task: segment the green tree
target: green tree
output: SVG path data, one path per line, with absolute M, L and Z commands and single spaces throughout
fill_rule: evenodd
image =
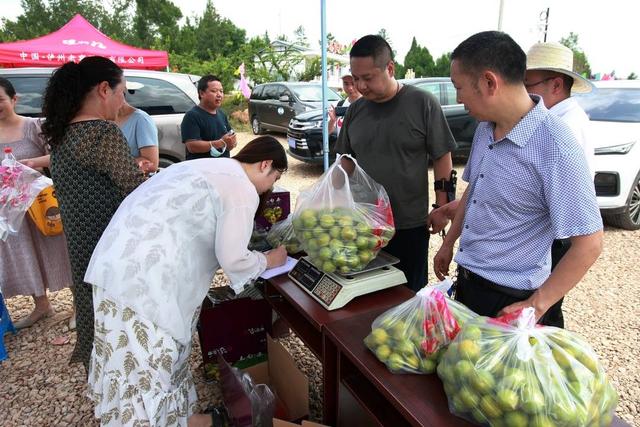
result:
M 572 32 L 570 32 L 568 36 L 560 39 L 560 43 L 573 51 L 573 71 L 581 75 L 591 76 L 591 70 L 590 65 L 587 59 L 586 55 L 578 45 L 578 35 Z
M 434 75 L 435 64 L 432 56 L 426 47 L 422 47 L 418 45 L 415 37 L 414 36 L 410 49 L 405 57 L 404 64 L 405 69 L 413 69 L 416 77 L 428 77 Z
M 395 70 L 395 78 L 398 79 L 405 78 L 406 70 L 404 66 L 398 62 L 394 60 Z
M 133 20 L 133 30 L 134 38 L 133 42 L 138 46 L 163 47 L 168 47 L 170 38 L 178 32 L 178 21 L 183 17 L 180 9 L 168 0 L 135 0 L 135 14 Z
M 51 0 L 47 2 L 40 0 L 22 0 L 21 5 L 24 12 L 14 20 L 2 19 L 3 28 L 2 35 L 3 40 L 26 40 L 42 36 L 57 30 L 65 24 L 76 14 L 80 14 L 99 30 L 118 40 L 124 41 L 128 39 L 130 33 L 128 29 L 130 22 L 127 2 L 123 0 L 114 0 L 103 2 L 98 2 L 90 0 Z
M 434 75 L 440 77 L 446 77 L 450 76 L 451 52 L 443 54 L 436 60 L 434 70 Z
M 627 78 L 629 80 L 636 80 L 638 77 L 635 72 L 631 72 Z

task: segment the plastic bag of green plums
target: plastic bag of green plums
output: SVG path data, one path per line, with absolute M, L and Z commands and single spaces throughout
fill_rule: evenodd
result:
M 292 220 L 295 235 L 308 255 L 312 263 L 325 272 L 335 272 L 346 274 L 363 270 L 377 255 L 380 249 L 387 245 L 395 232 L 392 210 L 388 196 L 384 188 L 367 175 L 354 159 L 347 155 L 339 155 L 334 163 L 319 179 L 314 185 L 300 194 Z
M 443 383 L 451 412 L 477 424 L 488 426 L 528 426 L 541 427 L 564 426 L 607 426 L 611 424 L 618 397 L 591 347 L 576 334 L 559 328 L 536 325 L 532 307 L 498 318 L 479 317 L 467 323 L 447 349 L 437 368 L 437 372 Z
M 447 278 L 440 283 L 424 287 L 411 299 L 382 313 L 373 321 L 371 333 L 365 338 L 364 343 L 392 373 L 418 373 L 429 374 L 435 372 L 437 364 L 446 347 L 455 337 L 466 322 L 478 315 L 462 304 L 447 297 L 446 294 L 453 282 Z

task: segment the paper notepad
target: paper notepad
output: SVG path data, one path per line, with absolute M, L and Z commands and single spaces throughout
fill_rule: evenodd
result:
M 260 277 L 265 279 L 269 279 L 276 276 L 287 273 L 292 270 L 296 263 L 297 263 L 297 259 L 292 258 L 288 256 L 286 261 L 284 265 L 277 267 L 265 270 Z

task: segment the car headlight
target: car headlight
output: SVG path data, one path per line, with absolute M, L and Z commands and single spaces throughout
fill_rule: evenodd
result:
M 623 155 L 628 153 L 635 144 L 637 142 L 635 141 L 624 144 L 616 145 L 612 146 L 596 148 L 595 150 L 595 155 L 616 154 L 621 154 Z

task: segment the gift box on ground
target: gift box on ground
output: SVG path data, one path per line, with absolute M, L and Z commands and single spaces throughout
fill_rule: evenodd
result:
M 237 367 L 244 368 L 266 360 L 267 348 L 267 334 L 271 332 L 272 316 L 272 310 L 269 304 L 264 300 L 254 300 L 250 298 L 243 298 L 223 300 L 206 297 L 203 303 L 198 324 L 198 332 L 206 378 L 211 379 L 217 377 L 217 355 L 224 356 L 225 360 Z M 220 294 L 219 288 L 214 288 Z

